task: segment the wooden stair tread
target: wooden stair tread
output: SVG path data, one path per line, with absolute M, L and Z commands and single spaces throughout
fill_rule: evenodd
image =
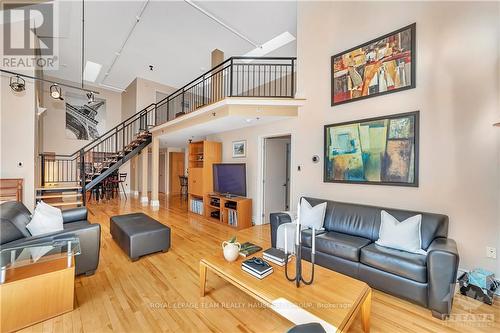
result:
M 50 187 L 42 187 L 36 188 L 36 191 L 42 191 L 63 190 L 61 191 L 68 190 L 77 190 L 81 189 L 81 186 L 52 186 Z
M 42 195 L 36 196 L 36 199 L 43 199 L 60 198 L 77 197 L 83 195 L 80 193 L 76 193 L 74 194 L 68 194 L 50 195 Z
M 55 207 L 67 206 L 78 205 L 83 205 L 83 202 L 81 201 L 75 201 L 73 202 L 62 202 L 50 203 L 46 203 L 48 204 Z

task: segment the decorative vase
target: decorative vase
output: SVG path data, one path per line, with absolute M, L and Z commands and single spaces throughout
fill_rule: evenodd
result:
M 240 249 L 241 247 L 240 243 L 237 242 L 231 243 L 227 241 L 222 242 L 222 246 L 224 257 L 228 262 L 232 262 L 236 260 L 238 258 Z

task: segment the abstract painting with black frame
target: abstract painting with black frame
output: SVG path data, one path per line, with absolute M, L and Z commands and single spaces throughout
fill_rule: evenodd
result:
M 415 63 L 416 33 L 416 23 L 410 25 L 335 55 L 331 57 L 331 105 L 333 106 L 363 99 L 413 88 L 415 87 L 415 77 L 416 67 Z
M 419 111 L 328 125 L 324 125 L 324 182 L 366 184 L 406 186 L 418 187 Z

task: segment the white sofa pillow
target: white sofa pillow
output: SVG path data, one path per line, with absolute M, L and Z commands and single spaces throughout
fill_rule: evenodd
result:
M 35 209 L 30 222 L 26 226 L 32 236 L 36 236 L 49 233 L 63 230 L 63 220 L 61 210 L 57 208 L 51 206 L 47 204 L 40 200 Z
M 324 221 L 326 212 L 327 204 L 326 202 L 317 205 L 313 207 L 310 204 L 306 199 L 302 198 L 302 199 L 298 206 L 298 214 L 300 223 L 304 229 L 311 228 L 315 228 L 313 229 L 319 230 L 323 229 Z
M 376 242 L 378 245 L 417 254 L 427 254 L 421 247 L 421 225 L 422 215 L 420 214 L 410 217 L 405 220 L 400 222 L 386 211 L 382 210 L 381 213 L 381 221 L 379 233 L 379 238 Z

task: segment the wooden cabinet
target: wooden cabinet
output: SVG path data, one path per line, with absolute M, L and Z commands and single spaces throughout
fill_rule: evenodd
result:
M 13 269 L 7 271 L 7 276 L 5 284 L 0 284 L 1 314 L 1 332 L 12 332 L 73 310 L 74 292 L 74 281 L 75 269 L 73 263 L 71 267 L 67 267 L 67 258 L 59 259 L 20 267 Z
M 252 226 L 252 199 L 244 197 L 233 197 L 229 198 L 216 194 L 207 194 L 205 198 L 205 215 L 209 220 L 216 221 L 237 229 L 244 229 Z M 213 215 L 214 211 L 216 214 L 215 218 Z
M 221 163 L 222 153 L 222 146 L 220 142 L 203 141 L 189 143 L 188 170 L 188 186 L 189 200 L 196 200 L 203 201 L 203 207 L 205 204 L 205 196 L 213 191 L 213 163 Z
M 190 168 L 189 172 L 188 183 L 188 187 L 190 195 L 203 196 L 203 172 L 202 168 Z

